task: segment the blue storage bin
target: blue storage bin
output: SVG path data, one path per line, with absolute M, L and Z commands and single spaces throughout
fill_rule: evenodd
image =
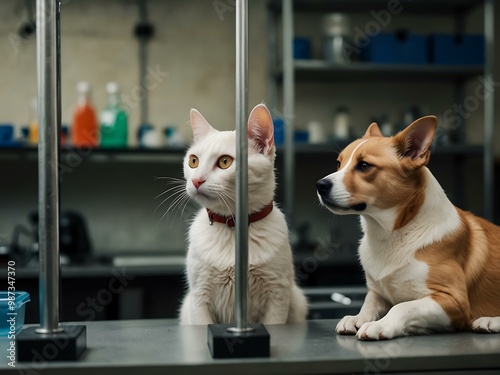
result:
M 294 142 L 297 143 L 307 143 L 309 139 L 309 135 L 308 131 L 304 130 L 296 130 L 294 133 Z
M 274 133 L 274 141 L 276 146 L 280 146 L 284 144 L 284 122 L 282 118 L 275 118 L 273 119 Z
M 425 35 L 419 35 L 402 32 L 400 33 L 381 33 L 372 37 L 369 43 L 362 51 L 361 56 L 362 60 L 374 63 L 395 64 L 426 64 L 430 62 L 429 53 L 429 37 Z
M 312 55 L 311 48 L 311 43 L 310 39 L 303 37 L 294 37 L 293 42 L 293 53 L 294 59 L 311 59 Z
M 11 124 L 0 124 L 0 144 L 5 143 L 10 143 L 13 141 L 14 137 L 14 126 Z
M 484 47 L 485 41 L 484 36 L 480 34 L 467 34 L 463 35 L 447 34 L 433 34 L 431 40 L 432 62 L 439 65 L 479 65 L 484 63 L 485 45 Z
M 30 297 L 29 293 L 22 291 L 10 292 L 4 291 L 0 291 L 0 337 L 6 337 L 19 331 L 24 326 L 25 312 L 25 304 L 30 301 Z

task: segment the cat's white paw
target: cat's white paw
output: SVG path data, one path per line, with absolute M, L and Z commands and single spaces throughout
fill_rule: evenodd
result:
M 500 317 L 482 317 L 475 320 L 472 325 L 472 330 L 477 333 L 500 333 Z
M 374 318 L 364 315 L 357 314 L 359 315 L 353 316 L 347 315 L 339 321 L 336 327 L 336 333 L 343 335 L 354 335 L 364 323 L 369 322 Z
M 390 339 L 401 335 L 402 333 L 398 331 L 397 327 L 392 323 L 382 320 L 378 320 L 380 321 L 368 322 L 361 326 L 356 335 L 359 340 L 368 341 Z

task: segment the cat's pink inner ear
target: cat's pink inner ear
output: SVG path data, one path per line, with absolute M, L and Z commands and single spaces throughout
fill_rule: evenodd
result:
M 193 132 L 194 140 L 196 143 L 202 139 L 211 132 L 215 130 L 200 113 L 195 109 L 191 109 L 190 114 L 190 120 Z
M 248 122 L 248 127 L 249 139 L 253 140 L 258 148 L 259 152 L 263 154 L 268 154 L 274 146 L 274 129 L 271 115 L 267 108 L 264 104 L 259 104 L 254 108 L 250 114 Z

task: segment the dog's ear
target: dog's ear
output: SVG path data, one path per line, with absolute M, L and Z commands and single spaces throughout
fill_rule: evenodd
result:
M 376 122 L 372 122 L 374 123 L 371 123 L 366 132 L 363 138 L 374 137 L 383 137 L 383 134 L 382 134 L 378 125 Z
M 393 137 L 400 156 L 410 162 L 410 166 L 417 168 L 427 165 L 430 158 L 430 149 L 435 133 L 437 126 L 437 121 L 436 117 L 431 115 L 420 118 L 416 120 L 405 129 Z

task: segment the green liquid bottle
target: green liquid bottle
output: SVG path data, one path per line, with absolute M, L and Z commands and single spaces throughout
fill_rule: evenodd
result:
M 105 148 L 123 148 L 127 147 L 128 139 L 128 117 L 122 105 L 120 97 L 120 86 L 115 82 L 110 82 L 105 86 L 108 93 L 108 105 L 102 112 L 100 118 L 100 134 L 101 138 L 100 145 Z

